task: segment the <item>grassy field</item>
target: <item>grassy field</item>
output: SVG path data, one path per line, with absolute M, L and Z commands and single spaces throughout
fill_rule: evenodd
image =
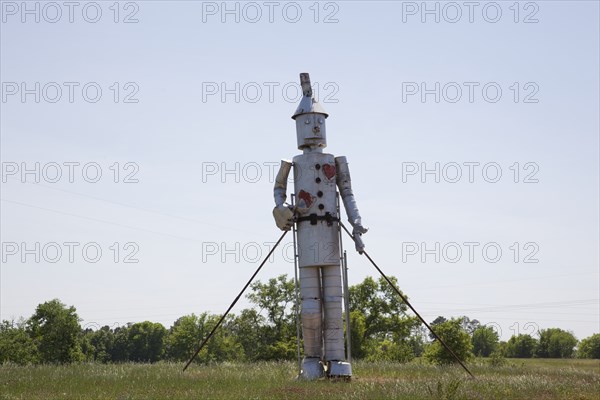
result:
M 65 366 L 33 366 L 23 367 L 8 365 L 0 366 L 0 399 L 45 399 L 296 399 L 537 399 L 600 399 L 600 360 L 551 360 L 529 359 L 525 360 L 509 360 L 504 367 L 492 367 L 483 361 L 471 363 L 470 367 L 478 379 L 471 380 L 460 367 L 436 367 L 415 362 L 407 364 L 354 362 L 353 367 L 355 376 L 351 382 L 330 381 L 304 382 L 295 380 L 296 363 L 219 364 L 210 366 L 193 365 L 186 372 L 182 372 L 182 364 L 129 364 L 115 365 L 85 364 Z

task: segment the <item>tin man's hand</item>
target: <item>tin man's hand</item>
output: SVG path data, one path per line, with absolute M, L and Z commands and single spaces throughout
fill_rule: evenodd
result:
M 363 227 L 361 224 L 355 224 L 353 228 L 353 232 L 352 233 L 354 237 L 355 245 L 355 247 L 358 253 L 361 254 L 363 253 L 365 246 L 362 240 L 362 234 L 367 233 L 368 229 Z
M 294 214 L 292 210 L 288 207 L 284 205 L 278 205 L 273 210 L 273 214 L 277 227 L 283 231 L 289 231 L 293 225 L 293 218 Z
M 357 233 L 362 235 L 363 234 L 367 233 L 368 229 L 369 228 L 365 228 L 360 224 L 355 224 L 353 227 L 353 235 L 356 235 Z

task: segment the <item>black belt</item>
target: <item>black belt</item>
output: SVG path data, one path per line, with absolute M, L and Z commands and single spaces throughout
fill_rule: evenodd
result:
M 307 216 L 297 218 L 296 222 L 310 221 L 311 226 L 312 225 L 317 225 L 318 220 L 319 221 L 326 221 L 328 226 L 332 226 L 334 221 L 339 221 L 339 218 L 333 216 L 328 212 L 326 212 L 325 215 L 320 216 L 314 213 Z

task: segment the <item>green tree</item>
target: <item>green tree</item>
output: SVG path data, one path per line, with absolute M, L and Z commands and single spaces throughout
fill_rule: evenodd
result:
M 67 363 L 75 361 L 81 361 L 83 357 L 79 341 L 79 337 L 81 329 L 75 307 L 68 307 L 56 299 L 37 305 L 36 311 L 28 321 L 26 330 L 33 339 L 37 346 L 40 356 L 41 361 L 47 363 Z
M 442 316 L 438 316 L 429 324 L 431 328 L 435 330 L 435 326 L 436 326 L 447 321 L 447 319 L 446 318 Z M 428 332 L 428 334 L 431 340 L 435 340 L 435 336 L 430 332 Z
M 109 351 L 111 361 L 116 362 L 125 362 L 130 360 L 129 355 L 129 330 L 131 325 L 130 323 L 125 326 L 118 327 L 113 330 L 113 344 Z
M 266 327 L 265 318 L 254 309 L 244 309 L 231 325 L 232 333 L 237 339 L 243 348 L 246 360 L 251 361 L 265 360 L 269 359 L 271 351 L 269 348 L 269 344 L 266 339 L 266 333 L 269 329 Z M 294 352 L 296 349 L 294 342 Z
M 463 361 L 467 361 L 473 356 L 472 351 L 473 346 L 471 342 L 471 337 L 465 330 L 462 324 L 463 318 L 456 318 L 437 324 L 433 329 L 459 358 Z M 450 364 L 456 362 L 452 354 L 445 349 L 437 339 L 425 349 L 424 358 L 430 362 L 436 364 Z
M 0 364 L 8 362 L 24 365 L 29 364 L 36 364 L 39 360 L 39 355 L 37 347 L 32 339 L 27 333 L 25 329 L 25 322 L 21 321 L 17 322 L 4 320 L 0 325 Z
M 167 358 L 177 361 L 185 361 L 191 357 L 201 343 L 208 335 L 221 317 L 217 315 L 211 315 L 207 313 L 203 313 L 198 316 L 194 314 L 182 317 L 177 320 L 171 328 L 166 339 L 166 346 Z M 238 360 L 244 360 L 244 351 L 241 345 L 232 334 L 232 322 L 234 317 L 229 315 L 208 342 L 196 358 L 196 362 L 200 363 L 229 361 Z
M 497 348 L 495 352 L 496 352 L 503 356 L 506 356 L 507 348 L 507 342 L 505 341 L 499 341 L 497 345 Z
M 351 342 L 351 349 L 352 357 L 357 359 L 364 358 L 367 354 L 367 350 L 365 344 L 366 319 L 362 312 L 358 310 L 354 310 L 350 312 L 350 320 Z
M 199 341 L 205 339 L 202 337 L 203 331 L 204 319 L 193 314 L 178 318 L 169 330 L 165 343 L 166 347 L 166 358 L 175 361 L 187 361 L 191 356 L 199 344 Z
M 231 330 L 237 340 L 242 345 L 247 360 L 291 360 L 296 358 L 297 354 L 297 342 L 295 320 L 286 322 L 279 330 L 271 324 L 266 323 L 265 318 L 253 309 L 245 309 L 241 313 L 231 324 Z
M 243 347 L 232 333 L 232 327 L 234 319 L 233 315 L 227 316 L 222 325 L 200 353 L 198 357 L 199 362 L 243 361 L 245 358 Z M 202 316 L 202 338 L 206 337 L 210 331 L 216 324 L 221 317 L 218 315 L 209 315 L 203 312 Z
M 417 358 L 423 355 L 425 348 L 427 344 L 427 336 L 428 330 L 424 325 L 420 324 L 413 327 L 409 339 L 408 337 L 408 342 L 412 349 L 413 353 Z
M 260 321 L 256 318 L 266 312 L 265 320 L 260 320 L 261 324 L 256 333 L 259 342 L 255 345 L 259 347 L 258 354 L 251 352 L 254 357 L 263 360 L 271 360 L 294 359 L 296 355 L 296 333 L 294 308 L 295 300 L 295 285 L 293 279 L 288 279 L 286 275 L 281 275 L 276 278 L 272 278 L 266 284 L 259 281 L 251 285 L 251 291 L 246 297 L 260 309 L 257 314 L 246 314 L 237 322 L 246 323 L 254 327 Z M 240 326 L 247 332 L 248 326 Z M 237 329 L 232 325 L 233 331 Z M 239 340 L 243 340 L 240 335 Z
M 506 357 L 515 358 L 531 358 L 534 354 L 539 341 L 527 334 L 521 334 L 516 336 L 512 336 L 508 341 L 505 346 L 505 353 Z
M 90 335 L 90 341 L 93 348 L 93 360 L 99 362 L 106 363 L 112 361 L 112 355 L 115 340 L 114 333 L 109 326 L 104 326 L 96 331 L 93 331 Z
M 395 349 L 386 356 L 394 357 L 398 361 L 406 361 L 414 357 L 414 351 L 406 351 L 415 345 L 411 340 L 411 333 L 418 325 L 416 318 L 406 315 L 407 306 L 383 277 L 376 281 L 368 276 L 364 281 L 349 288 L 350 307 L 351 315 L 352 351 L 353 357 L 359 358 L 363 357 L 368 358 L 369 354 L 373 357 L 387 349 Z M 397 288 L 397 278 L 391 276 L 391 280 Z
M 164 349 L 164 339 L 167 332 L 163 325 L 159 323 L 155 323 L 148 321 L 133 324 L 129 329 L 128 336 L 129 359 L 132 361 L 151 362 L 155 362 L 160 360 Z
M 496 331 L 492 327 L 484 326 L 479 326 L 474 330 L 472 335 L 473 353 L 478 356 L 483 357 L 487 357 L 491 354 L 497 349 L 499 337 Z
M 589 337 L 582 340 L 579 345 L 577 354 L 579 358 L 600 359 L 600 334 L 594 334 Z
M 465 331 L 471 335 L 473 334 L 475 330 L 481 326 L 480 322 L 479 321 L 475 319 L 471 319 L 467 316 L 463 316 L 461 322 L 462 326 Z
M 364 338 L 374 337 L 378 336 L 382 338 L 387 336 L 392 333 L 407 338 L 414 323 L 406 324 L 413 319 L 405 315 L 407 308 L 398 295 L 382 277 L 377 281 L 370 277 L 366 277 L 363 282 L 349 287 L 350 311 L 358 310 L 365 316 L 366 330 L 364 334 Z M 391 276 L 390 280 L 397 286 L 397 278 Z
M 266 310 L 267 316 L 267 321 L 271 324 L 278 330 L 284 328 L 284 326 L 294 322 L 294 317 L 293 308 L 295 297 L 295 287 L 293 279 L 287 279 L 287 275 L 281 275 L 276 278 L 271 278 L 268 282 L 263 284 L 260 280 L 251 285 L 251 292 L 246 296 L 251 302 L 260 308 L 259 313 Z
M 370 341 L 367 355 L 365 359 L 370 362 L 379 361 L 385 361 L 408 362 L 412 360 L 415 356 L 413 349 L 410 343 L 406 341 L 393 341 L 388 339 L 384 339 L 380 341 Z
M 565 331 L 559 328 L 548 328 L 550 329 L 540 330 L 540 336 L 539 343 L 535 353 L 539 358 L 571 358 L 574 354 L 574 349 L 578 342 L 574 335 L 570 332 Z
M 95 361 L 94 355 L 95 349 L 91 341 L 92 336 L 94 333 L 93 329 L 87 328 L 80 332 L 79 339 L 78 339 L 81 351 L 83 355 L 83 361 L 90 362 Z

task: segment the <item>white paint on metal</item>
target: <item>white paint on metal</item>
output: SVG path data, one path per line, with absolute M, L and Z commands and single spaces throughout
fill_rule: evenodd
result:
M 327 364 L 327 375 L 339 377 L 350 377 L 352 373 L 351 365 L 346 361 L 344 343 L 343 310 L 344 295 L 341 266 L 339 215 L 337 197 L 338 188 L 351 225 L 360 243 L 360 235 L 367 231 L 363 226 L 352 190 L 347 160 L 343 157 L 335 157 L 331 154 L 323 153 L 323 148 L 327 147 L 325 121 L 328 115 L 313 97 L 309 74 L 300 74 L 303 97 L 292 118 L 295 119 L 298 147 L 304 153 L 294 157 L 292 163 L 282 161 L 276 180 L 274 190 L 275 208 L 273 212 L 278 227 L 286 231 L 292 227 L 288 212 L 289 208 L 285 204 L 288 178 L 292 164 L 294 172 L 294 188 L 293 211 L 295 215 L 296 245 L 300 285 L 302 332 L 304 343 L 304 354 L 301 377 L 308 379 L 316 379 L 324 375 Z M 359 244 L 356 249 L 361 252 L 365 245 Z M 348 278 L 344 273 L 344 282 Z

